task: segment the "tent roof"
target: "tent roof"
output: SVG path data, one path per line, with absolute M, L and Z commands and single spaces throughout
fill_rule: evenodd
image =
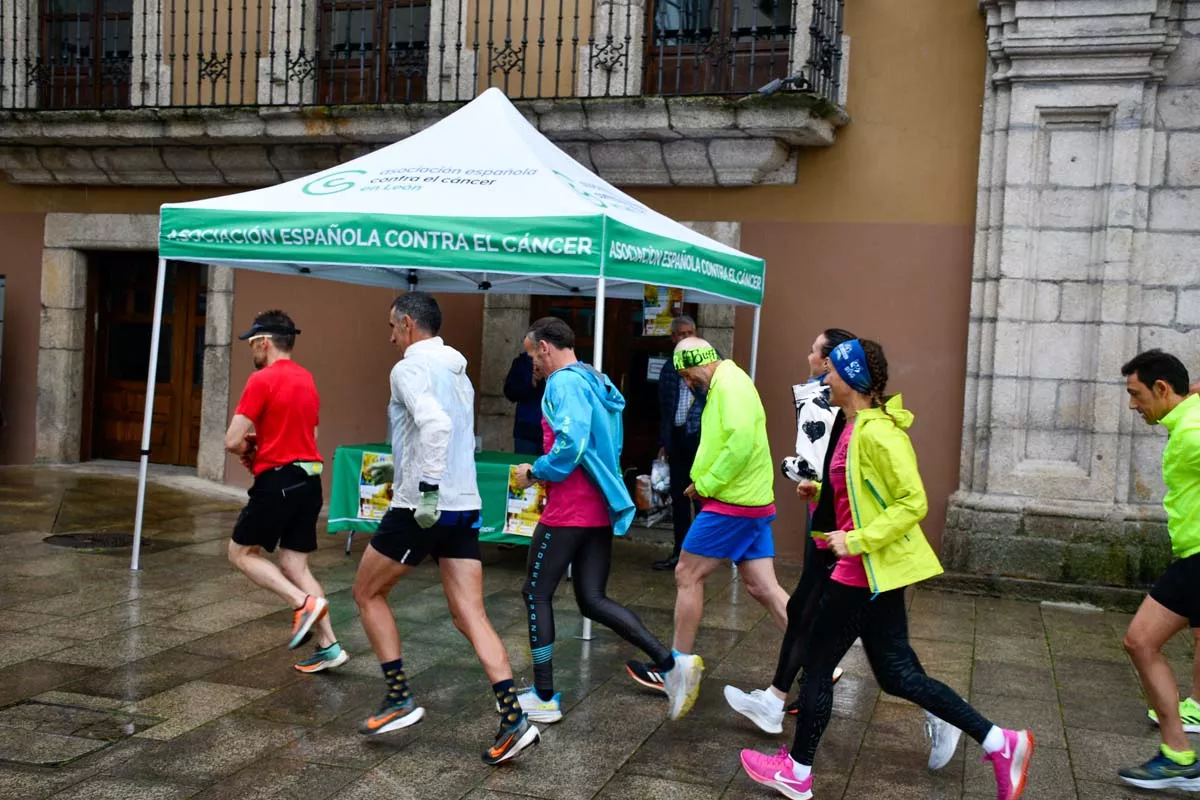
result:
M 765 264 L 761 259 L 743 254 L 658 213 L 603 181 L 555 146 L 532 126 L 497 88 L 490 89 L 453 114 L 417 134 L 359 158 L 308 177 L 257 190 L 161 207 L 160 252 L 163 257 L 398 288 L 415 285 L 430 291 L 496 291 L 539 294 L 592 294 L 603 275 L 609 296 L 642 297 L 643 283 L 683 287 L 687 300 L 761 305 Z

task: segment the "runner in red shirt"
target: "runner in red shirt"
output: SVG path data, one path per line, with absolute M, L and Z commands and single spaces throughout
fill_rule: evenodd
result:
M 310 673 L 342 665 L 349 657 L 336 640 L 327 614 L 328 605 L 322 588 L 308 568 L 308 554 L 317 549 L 316 523 L 324 500 L 320 478 L 323 462 L 316 444 L 320 400 L 311 374 L 292 360 L 291 352 L 299 331 L 286 313 L 276 310 L 258 314 L 250 330 L 238 337 L 250 344 L 256 371 L 248 379 L 225 438 L 225 450 L 238 456 L 255 477 L 247 503 L 235 525 L 229 547 L 229 561 L 258 585 L 275 593 L 295 609 L 290 649 L 308 640 L 315 625 L 318 646 L 313 655 L 294 665 L 298 671 Z M 262 549 L 272 553 L 278 545 L 280 549 L 278 566 L 261 554 Z

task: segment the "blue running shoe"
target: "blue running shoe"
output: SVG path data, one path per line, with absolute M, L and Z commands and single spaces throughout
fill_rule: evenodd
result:
M 516 757 L 526 749 L 536 745 L 540 740 L 540 730 L 531 723 L 526 715 L 522 714 L 516 722 L 512 723 L 502 722 L 493 746 L 483 753 L 483 761 L 490 765 L 498 765 Z
M 314 673 L 337 667 L 345 663 L 350 658 L 337 641 L 327 647 L 316 649 L 312 655 L 293 665 L 295 670 L 305 673 Z
M 1200 791 L 1200 762 L 1187 766 L 1180 765 L 1160 753 L 1153 758 L 1140 766 L 1119 770 L 1119 776 L 1123 781 L 1139 788 L 1159 790 L 1173 788 L 1189 791 Z
M 411 695 L 403 699 L 395 699 L 389 694 L 375 713 L 367 718 L 359 727 L 359 732 L 364 735 L 373 736 L 404 728 L 416 724 L 422 720 L 425 714 L 424 709 L 416 705 L 415 701 Z

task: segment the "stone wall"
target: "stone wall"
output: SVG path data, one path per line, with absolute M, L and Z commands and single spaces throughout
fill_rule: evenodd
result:
M 1200 3 L 1165 0 L 1081 0 L 1067 4 L 1043 0 L 982 0 L 988 18 L 990 67 L 984 109 L 960 489 L 948 509 L 944 557 L 951 568 L 979 574 L 1106 585 L 1143 585 L 1159 574 L 1169 555 L 1161 503 L 1159 460 L 1164 437 L 1127 410 L 1120 367 L 1127 358 L 1148 347 L 1165 347 L 1200 369 L 1200 291 L 1200 145 Z

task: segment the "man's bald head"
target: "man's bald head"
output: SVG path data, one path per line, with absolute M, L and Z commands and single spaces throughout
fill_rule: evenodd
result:
M 711 382 L 712 376 L 721 360 L 719 355 L 709 342 L 699 337 L 689 337 L 677 343 L 674 353 L 674 366 L 690 388 L 694 389 L 698 388 L 707 389 Z
M 693 336 L 683 339 L 677 343 L 674 350 L 675 354 L 683 351 L 704 348 L 711 348 L 710 343 L 700 337 Z

